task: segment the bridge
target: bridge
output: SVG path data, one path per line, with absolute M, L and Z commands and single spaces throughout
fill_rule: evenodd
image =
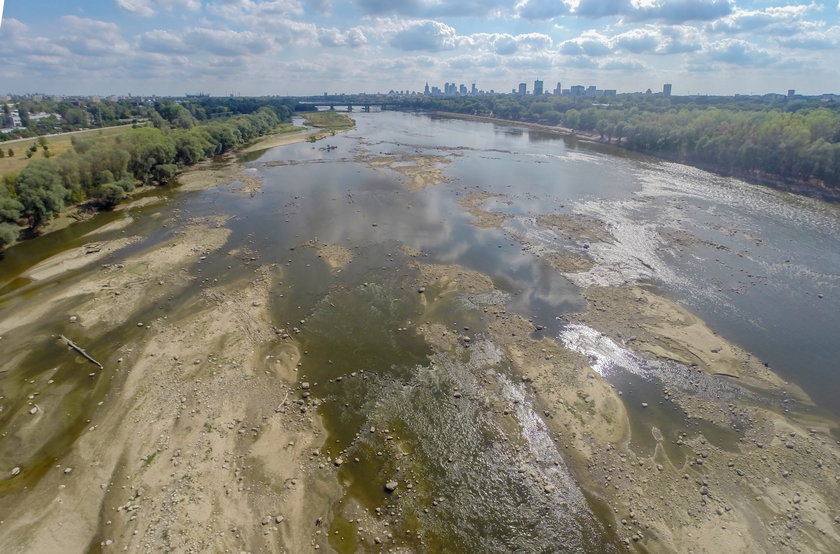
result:
M 359 108 L 364 112 L 370 112 L 372 107 L 378 107 L 380 111 L 386 111 L 390 105 L 393 109 L 396 105 L 392 103 L 390 104 L 386 102 L 357 102 L 329 101 L 299 101 L 298 104 L 302 106 L 309 106 L 317 108 L 325 108 L 335 112 L 337 106 L 342 107 L 346 107 L 346 111 L 350 112 L 354 111 L 354 107 Z

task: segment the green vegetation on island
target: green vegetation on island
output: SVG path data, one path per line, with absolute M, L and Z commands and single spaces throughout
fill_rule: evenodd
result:
M 355 122 L 346 114 L 333 111 L 307 111 L 300 114 L 305 120 L 308 126 L 330 130 L 345 130 L 355 127 Z

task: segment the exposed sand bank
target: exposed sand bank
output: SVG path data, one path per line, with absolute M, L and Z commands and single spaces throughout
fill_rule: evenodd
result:
M 829 433 L 832 422 L 810 415 L 784 414 L 779 406 L 757 403 L 747 397 L 725 397 L 668 387 L 665 394 L 692 418 L 727 427 L 737 422 L 744 435 L 734 450 L 718 446 L 688 423 L 682 435 L 664 435 L 657 428 L 649 428 L 656 446 L 652 454 L 637 451 L 631 442 L 630 416 L 621 392 L 590 367 L 591 360 L 547 337 L 534 338 L 535 324 L 505 310 L 504 302 L 483 304 L 483 316 L 492 340 L 503 347 L 508 359 L 529 384 L 545 419 L 583 486 L 609 505 L 614 527 L 626 545 L 637 545 L 656 552 L 734 552 L 787 550 L 832 551 L 840 542 L 835 516 L 840 496 L 837 485 L 840 474 L 840 449 Z M 575 317 L 643 356 L 692 364 L 723 385 L 731 379 L 770 391 L 787 391 L 788 397 L 807 404 L 809 399 L 797 387 L 786 384 L 754 357 L 710 331 L 703 322 L 675 303 L 638 287 L 592 288 L 584 291 L 589 309 Z M 461 267 L 418 264 L 422 277 L 434 294 L 488 293 L 493 285 L 486 277 Z M 423 325 L 420 332 L 438 349 L 453 350 L 464 340 L 441 324 Z M 675 448 L 684 458 L 672 458 Z
M 367 154 L 357 156 L 355 160 L 365 163 L 370 167 L 376 169 L 389 169 L 403 175 L 406 179 L 406 183 L 409 190 L 420 190 L 432 186 L 440 185 L 449 181 L 443 170 L 452 161 L 448 156 L 413 154 L 399 152 L 376 156 Z
M 471 223 L 478 227 L 490 228 L 491 227 L 500 227 L 506 218 L 504 214 L 483 209 L 482 206 L 486 201 L 492 198 L 502 197 L 503 195 L 484 192 L 470 194 L 461 199 L 458 203 L 467 210 L 474 219 Z
M 113 355 L 103 361 L 115 385 L 69 454 L 42 478 L 0 527 L 0 548 L 5 552 L 80 552 L 99 545 L 118 551 L 225 551 L 300 552 L 327 545 L 326 539 L 314 525 L 340 493 L 333 473 L 314 474 L 318 461 L 309 455 L 325 438 L 318 418 L 298 403 L 295 367 L 300 357 L 293 339 L 282 339 L 272 324 L 268 309 L 270 290 L 283 273 L 278 267 L 256 267 L 251 278 L 224 286 L 205 287 L 185 311 L 147 319 L 136 336 L 116 346 Z M 222 220 L 203 219 L 190 222 L 167 241 L 105 270 L 101 281 L 86 283 L 84 301 L 73 312 L 92 338 L 104 333 L 148 302 L 157 302 L 191 284 L 184 270 L 219 254 L 229 234 Z M 52 410 L 48 396 L 42 397 L 40 410 Z M 66 297 L 68 291 L 57 290 L 51 298 Z M 2 510 L 10 515 L 8 500 Z

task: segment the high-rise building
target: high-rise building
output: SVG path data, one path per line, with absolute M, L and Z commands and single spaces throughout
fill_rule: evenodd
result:
M 671 96 L 672 88 L 672 84 L 664 84 L 663 87 L 663 96 L 665 97 L 669 97 Z
M 562 91 L 561 82 L 557 82 L 557 84 L 554 90 L 554 95 L 558 95 L 558 96 L 562 94 Z
M 474 95 L 478 94 L 478 91 L 475 83 L 472 83 L 471 88 L 470 94 Z
M 533 93 L 535 96 L 539 96 L 543 95 L 543 81 L 541 80 L 535 80 L 534 85 Z
M 429 94 L 430 96 L 430 88 L 428 82 L 426 82 L 424 90 L 424 95 L 428 96 Z
M 466 95 L 468 94 L 468 90 L 466 86 L 463 84 L 462 83 L 459 87 L 459 94 L 462 95 Z
M 570 87 L 570 95 L 573 96 L 584 96 L 586 88 L 582 85 L 576 85 Z
M 789 97 L 791 97 L 795 96 L 796 92 L 795 89 L 789 89 L 787 93 L 788 98 Z
M 518 88 L 518 94 L 523 96 L 527 94 L 527 87 L 526 83 L 519 83 Z

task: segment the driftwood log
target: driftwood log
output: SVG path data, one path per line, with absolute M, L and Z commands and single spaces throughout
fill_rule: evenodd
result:
M 63 335 L 60 335 L 61 340 L 68 346 L 74 350 L 86 359 L 97 366 L 101 369 L 104 369 L 103 365 L 95 359 L 88 354 L 87 354 L 85 350 L 76 344 L 71 340 Z

